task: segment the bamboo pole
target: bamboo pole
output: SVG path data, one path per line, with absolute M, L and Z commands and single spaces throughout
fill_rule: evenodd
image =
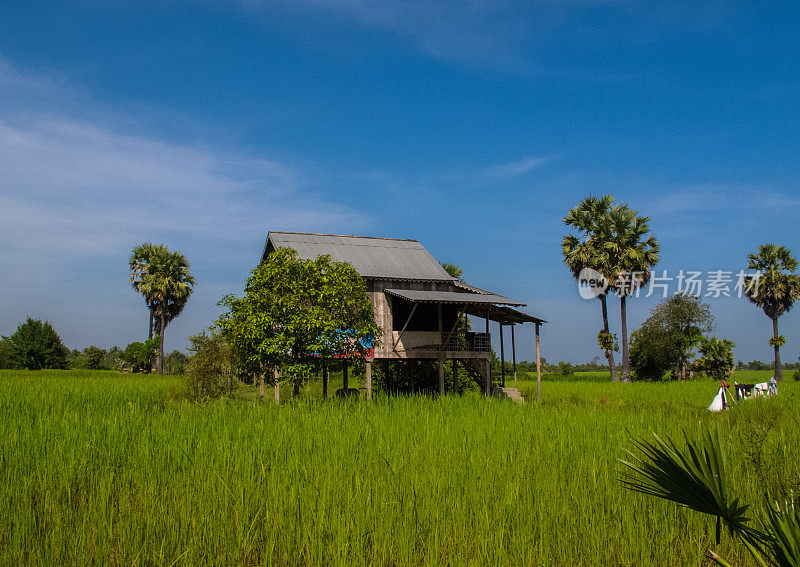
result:
M 444 395 L 445 388 L 444 387 L 444 365 L 443 338 L 444 340 L 443 331 L 442 303 L 437 304 L 438 324 L 438 330 L 440 337 L 440 347 L 438 359 L 439 394 Z
M 541 403 L 541 365 L 540 342 L 540 324 L 537 322 L 535 326 L 535 336 L 536 352 L 537 374 L 537 401 Z
M 513 369 L 514 383 L 514 387 L 517 388 L 517 371 L 516 367 L 515 348 L 515 334 L 514 330 L 516 325 L 511 325 L 512 349 L 512 357 Z
M 365 370 L 366 390 L 366 396 L 367 400 L 370 400 L 372 396 L 372 359 L 367 357 L 366 362 Z
M 503 326 L 504 326 L 501 321 L 499 327 L 500 333 L 500 337 L 501 359 L 501 382 L 503 387 L 505 387 L 505 364 L 504 349 Z

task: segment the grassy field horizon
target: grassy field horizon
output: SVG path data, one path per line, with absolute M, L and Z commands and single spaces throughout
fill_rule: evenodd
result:
M 711 547 L 736 565 L 751 565 L 749 558 L 726 537 L 715 547 L 712 522 L 696 514 L 622 489 L 618 463 L 634 437 L 717 431 L 724 445 L 735 487 L 745 501 L 759 505 L 765 487 L 792 488 L 800 477 L 800 383 L 784 381 L 776 398 L 745 402 L 720 415 L 705 411 L 717 390 L 714 381 L 618 384 L 594 382 L 546 382 L 542 402 L 523 405 L 475 396 L 376 396 L 373 402 L 285 396 L 281 406 L 251 398 L 253 388 L 245 385 L 242 398 L 195 405 L 183 399 L 181 377 L 90 371 L 0 371 L 0 564 L 203 565 L 702 565 L 704 549 Z M 530 401 L 536 381 L 525 380 L 519 385 Z M 738 381 L 755 380 L 751 373 Z

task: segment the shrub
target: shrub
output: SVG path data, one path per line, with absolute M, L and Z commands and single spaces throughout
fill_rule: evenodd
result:
M 558 370 L 561 375 L 565 376 L 569 376 L 575 373 L 574 367 L 570 363 L 562 361 L 558 365 Z
M 11 363 L 14 368 L 34 370 L 45 369 L 64 369 L 67 365 L 68 350 L 62 343 L 60 338 L 50 322 L 44 322 L 29 317 L 25 323 L 19 325 L 16 331 L 8 338 L 11 348 Z
M 238 382 L 235 375 L 235 360 L 233 350 L 223 337 L 215 333 L 202 333 L 190 337 L 191 346 L 189 348 L 191 355 L 187 368 L 186 377 L 186 385 L 190 398 L 199 401 L 205 401 L 225 396 L 232 395 L 238 386 Z
M 188 356 L 179 350 L 175 350 L 164 357 L 164 373 L 172 375 L 181 375 L 185 373 L 186 367 L 189 360 Z

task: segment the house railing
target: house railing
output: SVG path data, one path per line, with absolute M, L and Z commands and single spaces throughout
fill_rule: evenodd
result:
M 489 333 L 468 332 L 464 334 L 454 334 L 445 342 L 441 346 L 442 350 L 451 351 L 460 351 L 489 352 L 491 349 Z

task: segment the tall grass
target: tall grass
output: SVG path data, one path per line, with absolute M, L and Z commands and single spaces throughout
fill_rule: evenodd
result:
M 741 490 L 757 501 L 763 479 L 751 470 L 753 435 L 763 433 L 763 414 L 771 425 L 763 436 L 762 469 L 800 479 L 800 429 L 797 422 L 799 386 L 786 382 L 777 399 L 757 400 L 718 416 L 704 411 L 715 392 L 714 383 L 650 384 L 547 383 L 541 405 L 478 398 L 377 397 L 374 401 L 301 398 L 278 406 L 249 399 L 195 405 L 179 399 L 180 379 L 95 372 L 0 372 L 0 564 L 39 565 L 573 565 L 695 565 L 715 536 L 704 518 L 626 491 L 617 482 L 617 462 L 630 436 L 710 427 L 719 430 L 730 450 L 731 472 Z M 745 566 L 748 560 L 725 541 L 719 552 Z M 536 383 L 521 383 L 523 391 Z

